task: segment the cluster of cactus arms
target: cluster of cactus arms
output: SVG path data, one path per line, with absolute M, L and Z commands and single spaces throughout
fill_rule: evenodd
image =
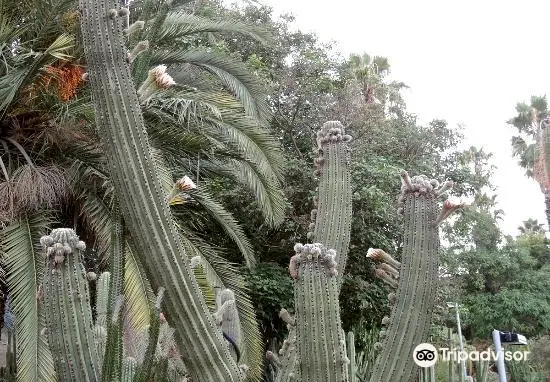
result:
M 297 381 L 337 382 L 349 380 L 349 360 L 347 356 L 345 336 L 341 323 L 338 298 L 350 240 L 352 207 L 351 202 L 351 182 L 349 149 L 347 144 L 352 138 L 345 133 L 344 125 L 335 121 L 329 121 L 323 125 L 317 136 L 317 151 L 319 155 L 315 160 L 315 175 L 319 177 L 319 189 L 314 201 L 315 207 L 311 213 L 310 231 L 307 236 L 314 243 L 310 244 L 296 244 L 294 248 L 296 253 L 290 260 L 289 270 L 294 282 L 294 304 L 295 314 L 292 318 L 286 310 L 281 311 L 280 317 L 288 323 L 289 335 L 279 352 L 279 357 L 269 351 L 267 357 L 277 369 L 276 382 Z
M 116 285 L 122 285 L 121 272 L 104 272 L 96 279 L 95 273 L 85 271 L 82 261 L 85 245 L 72 229 L 60 228 L 41 238 L 41 243 L 44 249 L 46 265 L 38 298 L 43 302 L 46 317 L 44 331 L 53 357 L 56 379 L 61 382 L 78 381 L 121 381 L 146 382 L 151 379 L 169 382 L 178 382 L 187 377 L 174 340 L 173 332 L 160 312 L 161 301 L 164 290 L 160 288 L 156 304 L 152 311 L 151 323 L 146 340 L 144 353 L 140 360 L 126 354 L 123 347 L 122 334 L 123 295 L 119 296 L 110 303 L 109 297 L 119 292 Z M 93 321 L 89 289 L 89 281 L 96 281 L 96 319 Z M 116 253 L 118 244 L 112 244 L 111 263 L 119 263 Z M 115 271 L 117 267 L 113 265 L 110 270 Z M 133 340 L 141 341 L 141 337 Z
M 341 327 L 338 296 L 346 261 L 351 228 L 351 187 L 348 143 L 352 138 L 344 132 L 344 128 L 339 122 L 327 122 L 317 135 L 319 157 L 315 159 L 315 175 L 319 176 L 319 196 L 314 199 L 315 208 L 312 212 L 312 221 L 308 235 L 313 244 L 295 244 L 295 255 L 290 259 L 289 272 L 294 281 L 295 316 L 291 317 L 285 309 L 280 314 L 288 325 L 289 334 L 277 356 L 271 351 L 266 354 L 277 370 L 276 382 L 296 381 L 356 381 L 354 357 L 354 349 L 346 349 L 346 339 Z M 423 176 L 410 177 L 403 171 L 399 211 L 404 215 L 404 243 L 402 261 L 398 261 L 381 249 L 370 249 L 366 256 L 380 262 L 375 271 L 376 275 L 398 291 L 390 293 L 389 299 L 393 306 L 391 318 L 385 317 L 382 323 L 386 328 L 379 333 L 383 341 L 375 344 L 380 352 L 370 381 L 410 382 L 418 377 L 419 368 L 413 364 L 412 352 L 415 346 L 426 340 L 438 283 L 439 224 L 461 205 L 446 201 L 440 211 L 436 200 L 452 187 L 452 182 L 440 183 Z M 348 346 L 355 346 L 352 332 L 347 339 Z

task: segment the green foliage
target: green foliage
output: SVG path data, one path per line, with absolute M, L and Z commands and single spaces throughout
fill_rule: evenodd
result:
M 523 234 L 515 239 L 511 239 L 503 245 L 480 246 L 464 251 L 457 251 L 450 269 L 456 283 L 462 290 L 460 298 L 464 307 L 463 322 L 469 338 L 486 338 L 494 327 L 517 331 L 527 336 L 534 336 L 546 332 L 550 327 L 548 316 L 550 312 L 550 301 L 546 292 L 550 286 L 549 282 L 550 270 L 548 241 L 542 234 Z M 447 265 L 451 264 L 448 260 Z
M 287 333 L 286 325 L 278 316 L 279 311 L 283 308 L 292 310 L 294 304 L 293 299 L 293 286 L 291 280 L 288 276 L 288 270 L 274 263 L 259 263 L 255 268 L 251 269 L 243 268 L 242 271 L 250 297 L 254 301 L 256 316 L 260 323 L 260 327 L 265 340 L 268 341 L 282 341 Z

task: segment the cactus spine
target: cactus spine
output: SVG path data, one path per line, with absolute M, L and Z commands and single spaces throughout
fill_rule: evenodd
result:
M 63 381 L 100 381 L 100 367 L 98 354 L 94 339 L 92 315 L 86 273 L 81 260 L 82 252 L 85 248 L 84 242 L 79 241 L 78 237 L 72 229 L 61 228 L 52 230 L 50 235 L 41 237 L 41 243 L 45 250 L 47 261 L 43 280 L 44 302 L 45 315 L 47 322 L 47 329 L 48 341 L 51 349 L 58 378 Z
M 156 288 L 162 285 L 166 287 L 165 308 L 167 316 L 174 324 L 179 348 L 193 350 L 185 353 L 184 362 L 193 378 L 199 381 L 216 381 L 241 382 L 245 377 L 231 356 L 230 351 L 207 309 L 197 284 L 186 262 L 187 256 L 167 205 L 152 157 L 138 98 L 128 65 L 123 28 L 128 28 L 117 16 L 118 0 L 80 0 L 81 23 L 84 51 L 88 67 L 88 76 L 95 107 L 96 123 L 110 167 L 112 182 L 120 200 L 120 208 L 129 232 L 135 240 L 138 255 L 146 266 L 151 283 Z
M 424 176 L 416 176 L 411 179 L 407 173 L 402 172 L 402 194 L 400 198 L 400 207 L 404 215 L 404 244 L 401 264 L 381 249 L 370 250 L 367 256 L 385 262 L 383 266 L 378 266 L 376 274 L 390 285 L 397 286 L 397 291 L 389 297 L 392 306 L 391 318 L 384 318 L 383 323 L 388 327 L 381 331 L 382 350 L 377 359 L 371 379 L 372 382 L 388 381 L 397 382 L 409 382 L 417 379 L 419 369 L 414 363 L 412 356 L 413 349 L 419 344 L 426 341 L 430 323 L 432 310 L 436 296 L 438 277 L 439 253 L 439 239 L 438 224 L 453 211 L 461 206 L 446 202 L 440 212 L 436 198 L 451 185 L 447 183 L 440 187 L 436 180 L 431 180 Z

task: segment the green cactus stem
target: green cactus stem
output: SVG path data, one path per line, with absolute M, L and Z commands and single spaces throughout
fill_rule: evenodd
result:
M 137 362 L 135 358 L 131 357 L 127 357 L 123 360 L 123 364 L 121 376 L 121 382 L 133 382 L 136 374 L 137 366 Z
M 48 342 L 52 351 L 56 373 L 60 381 L 66 382 L 71 381 L 78 382 L 82 381 L 99 382 L 100 378 L 100 369 L 99 358 L 95 344 L 89 292 L 85 269 L 81 261 L 82 253 L 85 249 L 85 243 L 81 241 L 72 229 L 62 228 L 52 230 L 51 235 L 43 236 L 40 241 L 45 251 L 47 259 L 43 281 L 43 298 L 47 328 Z
M 349 361 L 350 359 L 349 368 L 349 382 L 358 382 L 357 373 L 356 357 L 355 348 L 355 341 L 354 332 L 351 331 L 347 333 L 346 341 L 347 340 L 346 347 Z
M 279 362 L 276 382 L 298 381 L 347 381 L 349 360 L 346 355 L 345 335 L 341 328 L 338 297 L 346 263 L 351 230 L 352 205 L 351 200 L 351 176 L 349 167 L 350 159 L 348 143 L 351 139 L 340 122 L 330 121 L 323 125 L 317 135 L 317 151 L 320 156 L 314 159 L 315 168 L 314 175 L 319 177 L 318 196 L 314 196 L 314 208 L 311 212 L 311 223 L 307 238 L 318 243 L 305 245 L 295 244 L 296 255 L 291 258 L 289 268 L 291 277 L 295 280 L 294 287 L 296 317 L 289 329 L 289 336 L 283 347 L 283 357 Z
M 381 249 L 369 250 L 367 257 L 382 261 L 387 265 L 377 268 L 377 275 L 397 288 L 396 293 L 391 293 L 389 297 L 392 308 L 391 317 L 382 319 L 386 328 L 381 331 L 382 345 L 376 344 L 377 349 L 382 349 L 378 356 L 370 382 L 408 382 L 418 379 L 419 368 L 414 364 L 412 356 L 413 349 L 420 343 L 426 342 L 437 289 L 439 257 L 439 239 L 438 224 L 452 212 L 461 206 L 447 201 L 440 212 L 436 198 L 449 188 L 449 182 L 441 187 L 436 180 L 431 180 L 424 176 L 416 176 L 411 179 L 407 173 L 402 172 L 402 194 L 400 198 L 400 210 L 404 215 L 404 244 L 401 264 Z M 398 270 L 398 281 L 394 276 Z
M 550 117 L 546 117 L 540 122 L 538 131 L 539 137 L 539 143 L 535 148 L 535 165 L 533 169 L 534 177 L 539 183 L 542 192 L 547 193 L 550 189 L 550 155 L 547 154 L 550 153 Z
M 111 319 L 107 321 L 107 335 L 104 358 L 102 365 L 102 381 L 106 382 L 117 381 L 121 379 L 123 356 L 123 327 L 121 310 L 124 300 L 124 253 L 123 224 L 116 201 L 113 213 L 113 222 L 109 263 L 110 275 L 108 298 L 107 317 Z
M 154 364 L 161 324 L 161 317 L 164 322 L 164 317 L 161 312 L 161 304 L 165 291 L 166 290 L 162 287 L 158 290 L 156 302 L 150 313 L 151 314 L 149 332 L 149 336 L 147 346 L 143 360 L 135 380 L 137 382 L 148 382 L 150 379 Z
M 339 121 L 330 121 L 325 123 L 317 134 L 317 141 L 319 157 L 315 159 L 316 173 L 319 177 L 319 194 L 315 201 L 316 206 L 312 213 L 312 220 L 315 224 L 314 229 L 309 236 L 312 241 L 322 243 L 328 248 L 333 248 L 336 252 L 337 271 L 339 275 L 337 279 L 340 286 L 346 263 L 351 231 L 352 201 L 351 175 L 349 167 L 350 157 L 348 144 L 352 137 L 346 134 L 344 126 Z
M 218 309 L 214 314 L 216 322 L 219 325 L 224 337 L 228 342 L 231 353 L 237 363 L 240 359 L 241 347 L 241 326 L 235 299 L 235 294 L 229 289 L 225 289 L 220 292 L 220 305 Z
M 294 247 L 296 254 L 291 260 L 290 273 L 294 280 L 296 335 L 296 341 L 298 361 L 299 380 L 303 382 L 335 382 L 348 381 L 348 362 L 345 346 L 345 336 L 341 326 L 339 303 L 338 299 L 339 291 L 336 275 L 338 275 L 335 251 L 327 248 L 320 243 L 308 244 L 303 245 L 298 243 Z
M 84 53 L 86 58 L 88 78 L 94 104 L 97 129 L 109 164 L 112 182 L 117 194 L 125 224 L 136 245 L 137 254 L 146 268 L 148 277 L 153 287 L 157 288 L 162 285 L 166 287 L 165 313 L 176 330 L 176 340 L 180 349 L 190 349 L 183 354 L 185 364 L 191 376 L 198 381 L 216 381 L 241 382 L 244 378 L 240 368 L 233 359 L 223 338 L 205 304 L 196 281 L 189 268 L 186 254 L 166 201 L 166 196 L 162 188 L 152 156 L 138 97 L 128 64 L 123 22 L 117 17 L 110 18 L 110 9 L 119 9 L 117 0 L 80 0 L 79 4 Z
M 287 382 L 296 381 L 298 376 L 296 368 L 297 366 L 296 331 L 296 322 L 286 309 L 281 309 L 279 316 L 282 320 L 286 322 L 289 333 L 287 339 L 285 339 L 281 348 L 279 351 L 279 357 L 271 352 L 267 352 L 266 357 L 274 366 L 276 370 L 276 377 L 275 382 Z
M 94 336 L 96 343 L 100 364 L 104 364 L 103 363 L 107 341 L 107 321 L 109 297 L 110 277 L 111 276 L 110 272 L 103 272 L 96 281 L 96 319 L 94 329 Z

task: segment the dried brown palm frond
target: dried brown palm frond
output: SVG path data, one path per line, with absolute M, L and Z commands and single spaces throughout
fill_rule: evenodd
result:
M 0 224 L 9 222 L 15 214 L 14 207 L 14 195 L 13 184 L 9 181 L 0 182 Z
M 69 183 L 66 178 L 64 171 L 56 166 L 35 166 L 30 164 L 26 164 L 19 167 L 14 173 L 11 180 L 14 196 L 14 209 L 19 212 L 33 212 L 38 210 L 49 209 L 59 204 L 68 194 Z

